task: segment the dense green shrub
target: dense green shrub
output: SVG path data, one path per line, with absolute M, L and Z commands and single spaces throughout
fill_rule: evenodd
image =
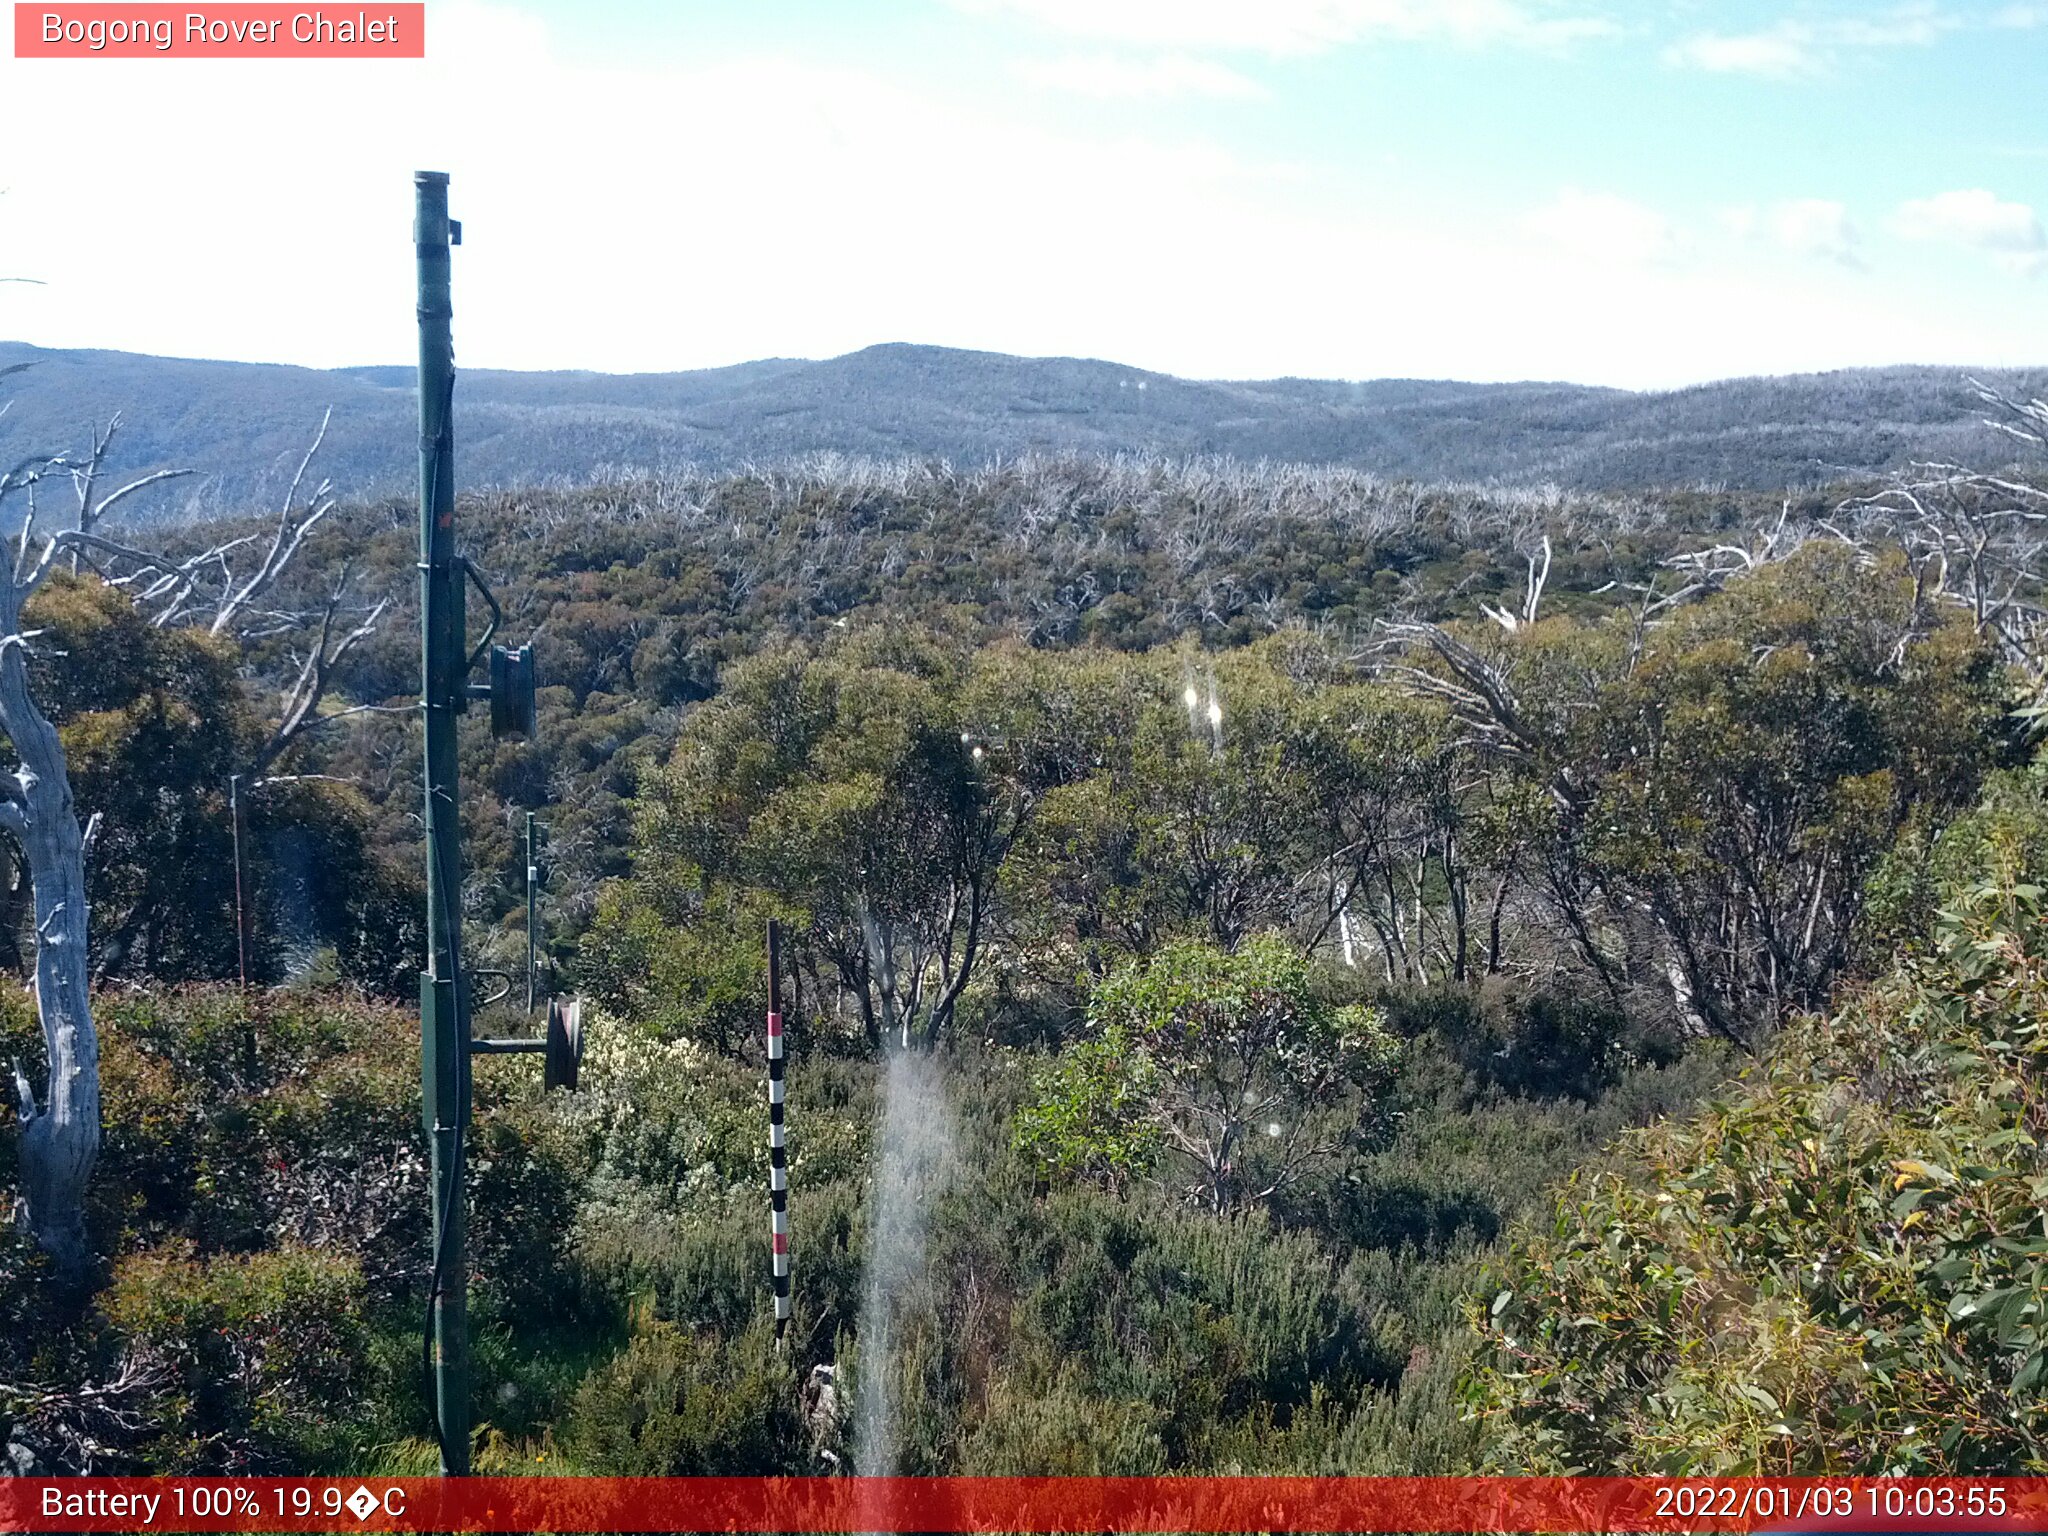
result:
M 1629 1016 L 1611 997 L 1584 990 L 1540 990 L 1502 985 L 1497 980 L 1475 987 L 1393 988 L 1377 997 L 1392 1030 L 1404 1039 L 1426 1038 L 1468 1074 L 1476 1090 L 1518 1096 L 1595 1100 L 1632 1069 L 1672 1065 L 1683 1053 L 1684 1041 L 1667 1020 L 1640 1021 Z
M 1006 1380 L 995 1385 L 983 1414 L 961 1447 L 962 1474 L 969 1476 L 1158 1476 L 1170 1466 L 1159 1426 L 1165 1410 L 1155 1401 L 1107 1396 L 1078 1370 L 1070 1370 L 1050 1384 L 1022 1388 Z
M 1167 1154 L 1192 1178 L 1191 1195 L 1219 1213 L 1269 1201 L 1377 1128 L 1373 1094 L 1391 1076 L 1399 1051 L 1376 1010 L 1332 1004 L 1316 989 L 1308 959 L 1279 935 L 1257 935 L 1229 953 L 1197 940 L 1178 940 L 1106 977 L 1095 987 L 1089 1007 L 1096 1042 L 1071 1048 L 1038 1079 L 1038 1101 L 1019 1111 L 1013 1142 L 1046 1175 L 1094 1174 L 1116 1184 L 1153 1167 Z
M 1581 1178 L 1559 1207 L 1553 1228 L 1520 1247 L 1482 1323 L 1494 1348 L 1470 1391 L 1501 1466 L 1683 1472 L 2010 1472 L 2048 1468 L 2048 1343 L 2039 1306 L 2048 1278 L 2040 1199 L 2048 1180 L 2037 1132 L 2048 1001 L 2048 934 L 2042 900 L 2048 807 L 2039 775 L 2001 784 L 1961 837 L 1929 948 L 1852 998 L 1833 1018 L 1799 1025 L 1721 1106 L 1634 1136 L 1616 1168 Z
M 662 1038 L 646 1027 L 606 1017 L 593 1019 L 579 1092 L 554 1106 L 557 1121 L 578 1143 L 593 1172 L 581 1219 L 588 1230 L 665 1226 L 681 1211 L 725 1212 L 738 1200 L 757 1217 L 768 1180 L 765 1070 L 729 1059 L 692 1037 Z M 863 1073 L 826 1057 L 794 1060 L 789 1069 L 789 1158 L 793 1188 L 810 1190 L 858 1175 L 864 1167 L 872 1105 Z
M 18 1243 L 0 1250 L 7 1337 L 0 1345 L 0 1380 L 20 1388 L 0 1405 L 53 1465 L 157 1469 L 337 1465 L 421 1428 L 419 1341 L 428 1222 L 416 1020 L 399 1010 L 334 993 L 193 988 L 104 994 L 98 1004 L 105 1123 L 88 1224 L 109 1280 L 95 1310 L 36 1281 L 37 1260 Z M 480 1061 L 469 1156 L 470 1256 L 478 1386 L 487 1403 L 512 1388 L 495 1417 L 523 1424 L 570 1393 L 534 1361 L 539 1340 L 572 1359 L 611 1329 L 617 1302 L 581 1275 L 571 1248 L 590 1163 L 522 1062 Z M 0 1044 L 27 1056 L 39 1038 L 24 999 L 0 992 Z M 11 1176 L 13 1136 L 0 1137 L 0 1176 Z M 295 1335 L 279 1321 L 302 1305 L 307 1328 Z
M 89 577 L 58 574 L 32 598 L 28 618 L 42 637 L 32 662 L 34 690 L 62 736 L 78 813 L 98 823 L 85 860 L 95 971 L 101 978 L 138 977 L 169 983 L 228 979 L 238 974 L 236 829 L 228 794 L 228 777 L 247 771 L 267 736 L 258 690 L 241 676 L 244 657 L 234 641 L 185 626 L 158 627 L 123 591 Z M 404 965 L 420 944 L 418 876 L 377 849 L 376 811 L 358 788 L 321 776 L 282 775 L 244 785 L 239 844 L 250 978 L 274 982 L 300 969 L 306 952 L 325 946 L 349 982 L 397 993 L 410 984 Z M 32 965 L 29 881 L 12 843 L 0 843 L 0 967 L 25 976 Z
M 1941 910 L 1954 894 L 1985 878 L 1986 871 L 2001 867 L 2024 872 L 2048 871 L 2048 816 L 2042 815 L 2038 766 L 1991 774 L 1976 805 L 1946 823 L 1922 819 L 1909 826 L 1873 872 L 1861 945 L 1871 970 L 1884 971 L 1899 955 L 1931 953 L 1939 941 Z
M 694 1334 L 669 1324 L 650 1322 L 634 1335 L 623 1352 L 591 1374 L 575 1398 L 573 1431 L 565 1437 L 566 1449 L 580 1464 L 624 1476 L 764 1475 L 814 1470 L 802 1453 L 804 1437 L 794 1375 L 774 1349 L 771 1329 L 764 1320 L 724 1338 Z
M 1034 1077 L 1034 1100 L 1018 1112 L 1012 1143 L 1044 1177 L 1092 1177 L 1115 1189 L 1153 1170 L 1163 1153 L 1166 1135 L 1150 1114 L 1158 1066 L 1140 1050 L 1122 1024 L 1110 1023 L 1097 1037 L 1072 1043 L 1041 1066 Z
M 349 1257 L 296 1248 L 198 1261 L 185 1244 L 127 1255 L 117 1266 L 99 1302 L 145 1388 L 134 1395 L 147 1426 L 136 1453 L 146 1466 L 163 1473 L 289 1471 L 319 1451 L 365 1386 L 365 1294 L 358 1268 Z
M 1022 1470 L 1052 1470 L 1094 1453 L 1182 1470 L 1211 1467 L 1211 1441 L 1256 1418 L 1282 1431 L 1324 1394 L 1343 1402 L 1398 1378 L 1405 1354 L 1389 1296 L 1370 1292 L 1308 1233 L 1279 1233 L 1259 1214 L 1226 1219 L 1114 1197 L 1083 1186 L 1040 1203 L 1007 1204 L 986 1223 L 969 1227 L 961 1210 L 935 1236 L 925 1322 L 924 1348 L 946 1350 L 959 1376 L 958 1430 L 924 1438 Z M 1111 1425 L 1127 1447 L 1057 1446 L 1043 1427 L 1057 1406 L 1083 1392 L 1094 1402 L 1069 1421 L 1070 1438 Z M 1001 1401 L 1016 1402 L 1041 1397 L 1040 1429 L 991 1423 Z M 947 1275 L 977 1277 L 966 1294 L 948 1294 Z M 1050 1465 L 1026 1466 L 1022 1460 L 1032 1448 L 1056 1455 Z M 987 1210 L 985 1195 L 969 1209 Z

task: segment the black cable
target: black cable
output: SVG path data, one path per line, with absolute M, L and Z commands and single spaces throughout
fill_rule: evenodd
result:
M 427 1299 L 422 1344 L 422 1380 L 424 1396 L 442 1465 L 448 1465 L 448 1445 L 442 1425 L 434 1369 L 435 1331 L 435 1308 L 444 1290 L 443 1282 L 447 1214 L 445 1208 L 440 1211 L 436 1222 L 430 1287 Z M 459 1157 L 461 1132 L 458 1126 L 454 1146 Z

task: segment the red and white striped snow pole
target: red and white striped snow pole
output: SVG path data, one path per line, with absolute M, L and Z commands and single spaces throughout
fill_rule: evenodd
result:
M 785 1105 L 784 1046 L 779 967 L 780 924 L 772 918 L 767 924 L 768 1003 L 767 1028 L 772 1263 L 776 1342 L 780 1347 L 791 1314 L 788 1191 L 784 1114 Z

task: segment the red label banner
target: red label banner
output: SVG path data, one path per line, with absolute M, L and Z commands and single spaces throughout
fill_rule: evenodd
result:
M 97 1479 L 0 1477 L 0 1531 L 39 1532 L 922 1532 L 1533 1532 L 1725 1532 L 2048 1531 L 2048 1479 L 1734 1478 L 1730 1479 L 1166 1477 L 1148 1478 L 845 1478 Z
M 379 3 L 366 7 L 314 6 L 262 3 L 225 3 L 205 5 L 23 3 L 14 4 L 14 54 L 18 58 L 424 58 L 425 3 Z

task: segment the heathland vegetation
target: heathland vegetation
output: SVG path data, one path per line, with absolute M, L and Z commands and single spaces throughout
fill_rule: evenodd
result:
M 2042 890 L 2048 886 L 2048 782 L 2034 763 L 2040 582 L 2035 481 L 1941 470 L 1819 494 L 1486 492 L 1329 470 L 1057 457 L 975 472 L 839 460 L 734 475 L 647 475 L 465 500 L 464 537 L 543 656 L 540 732 L 530 744 L 465 735 L 471 944 L 481 966 L 522 964 L 523 811 L 544 820 L 548 970 L 598 1003 L 580 1094 L 544 1097 L 517 1064 L 480 1063 L 473 1177 L 480 1469 L 695 1473 L 888 1467 L 908 1472 L 2041 1469 L 2048 1461 L 2041 1325 Z M 419 1360 L 427 1234 L 411 975 L 418 962 L 415 544 L 408 506 L 338 506 L 242 621 L 190 624 L 107 550 L 31 597 L 32 680 L 68 751 L 88 848 L 105 1140 L 83 1213 L 90 1261 L 69 1277 L 24 1229 L 0 1248 L 0 1420 L 16 1463 L 95 1471 L 429 1466 Z M 786 932 L 795 1325 L 775 1348 L 767 1280 L 761 934 L 770 917 Z M 240 989 L 228 776 L 271 753 L 242 806 L 249 988 Z M 7 992 L 0 1033 L 38 1085 L 44 1038 L 28 994 Z M 35 926 L 17 859 L 0 959 L 32 965 Z M 906 1159 L 924 1180 L 908 1223 L 885 1193 Z M 185 527 L 166 567 L 241 530 Z M 309 663 L 319 667 L 316 721 L 289 731 Z M 2018 406 L 2002 419 L 2036 449 L 2048 410 Z

